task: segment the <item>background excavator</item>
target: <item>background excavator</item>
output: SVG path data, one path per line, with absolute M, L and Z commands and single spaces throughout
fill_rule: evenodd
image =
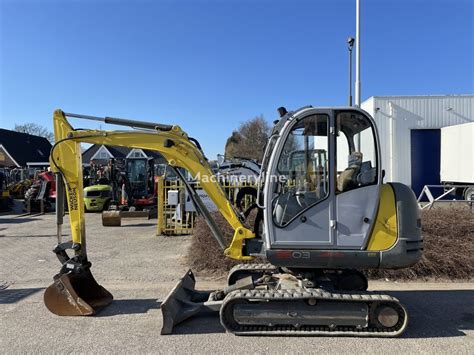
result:
M 147 158 L 126 158 L 121 163 L 121 169 L 113 168 L 117 173 L 111 175 L 111 184 L 114 198 L 110 203 L 107 209 L 104 209 L 102 213 L 102 222 L 103 226 L 120 226 L 122 217 L 156 217 L 157 211 L 157 181 L 154 172 L 154 166 L 153 159 Z
M 102 211 L 102 222 L 103 226 L 120 226 L 122 217 L 143 217 L 148 218 L 156 216 L 157 210 L 157 178 L 154 173 L 154 164 L 153 159 L 146 157 L 130 157 L 130 158 L 110 160 L 106 166 L 94 166 L 93 171 L 89 170 L 89 176 L 85 181 L 91 185 L 86 187 L 84 191 L 84 201 L 86 211 Z
M 141 157 L 131 157 L 133 158 L 117 159 L 111 160 L 106 167 L 100 166 L 97 172 L 93 172 L 89 171 L 90 176 L 84 180 L 87 182 L 86 193 L 86 206 L 88 211 L 100 211 L 107 210 L 110 204 L 116 205 L 114 209 L 127 209 L 132 207 L 137 210 L 152 209 L 156 209 L 157 202 L 156 193 L 156 178 L 154 172 L 154 166 L 153 159 Z M 97 197 L 107 197 L 108 203 L 93 200 Z M 103 191 L 110 193 L 105 196 L 100 196 Z M 95 205 L 94 202 L 100 202 Z M 95 178 L 90 177 L 92 174 Z M 107 185 L 108 189 L 104 189 Z
M 185 168 L 196 178 L 235 232 L 231 242 L 227 243 L 199 196 L 187 182 L 183 180 L 194 203 L 207 222 L 213 235 L 226 256 L 237 260 L 248 261 L 258 257 L 265 259 L 267 264 L 242 264 L 233 268 L 228 275 L 228 287 L 208 292 L 195 290 L 195 278 L 191 271 L 187 272 L 161 304 L 163 319 L 162 334 L 170 334 L 175 325 L 203 311 L 218 311 L 223 328 L 238 335 L 327 335 L 392 337 L 400 335 L 407 326 L 408 316 L 405 307 L 394 297 L 367 291 L 368 281 L 359 270 L 373 268 L 403 268 L 415 264 L 422 256 L 421 224 L 415 196 L 407 186 L 396 183 L 384 184 L 378 137 L 374 121 L 365 111 L 352 107 L 330 108 L 316 108 L 309 106 L 290 112 L 283 108 L 278 109 L 280 116 L 267 143 L 258 183 L 257 206 L 262 217 L 260 225 L 249 228 L 243 217 L 227 199 L 220 184 L 212 178 L 213 172 L 197 140 L 190 137 L 177 126 L 106 117 L 102 118 L 68 113 L 58 110 L 54 112 L 54 127 L 56 142 L 51 151 L 50 165 L 58 175 L 58 199 L 67 194 L 72 240 L 65 242 L 61 241 L 62 210 L 57 213 L 58 243 L 54 251 L 63 266 L 43 295 L 45 303 L 50 311 L 58 315 L 91 315 L 112 302 L 113 296 L 93 278 L 86 250 L 86 238 L 82 192 L 81 143 L 106 144 L 159 151 L 172 167 Z M 132 131 L 75 130 L 66 117 L 88 119 L 139 129 Z
M 24 210 L 29 213 L 36 212 L 48 212 L 54 210 L 54 206 L 56 198 L 56 188 L 55 175 L 49 171 L 45 171 L 41 172 L 37 172 L 36 177 L 32 182 L 30 186 L 24 195 Z

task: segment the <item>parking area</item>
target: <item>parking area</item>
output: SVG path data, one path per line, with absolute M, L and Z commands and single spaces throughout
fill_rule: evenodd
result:
M 397 297 L 407 306 L 411 318 L 407 332 L 399 339 L 256 337 L 238 337 L 224 333 L 217 316 L 206 316 L 193 319 L 175 328 L 175 335 L 160 336 L 161 322 L 160 303 L 187 269 L 185 256 L 190 243 L 190 237 L 156 237 L 155 220 L 127 220 L 122 227 L 102 227 L 99 214 L 87 214 L 87 225 L 89 257 L 93 264 L 92 271 L 96 279 L 114 295 L 115 301 L 95 317 L 58 317 L 48 312 L 42 301 L 43 292 L 59 269 L 59 262 L 50 250 L 56 243 L 54 214 L 20 217 L 5 214 L 0 217 L 0 290 L 0 348 L 9 353 L 60 352 L 102 353 L 106 352 L 135 353 L 139 352 L 180 353 L 199 353 L 218 352 L 241 353 L 296 353 L 301 352 L 340 353 L 347 352 L 356 353 L 435 352 L 468 353 L 474 348 L 474 283 L 438 282 L 396 283 L 376 280 L 370 284 L 373 290 L 385 290 Z M 224 285 L 225 279 L 199 274 L 196 286 L 201 289 L 211 289 Z M 64 230 L 65 240 L 69 234 L 66 223 Z

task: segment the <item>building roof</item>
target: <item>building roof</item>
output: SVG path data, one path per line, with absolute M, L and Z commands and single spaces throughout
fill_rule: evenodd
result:
M 473 98 L 474 94 L 428 94 L 424 95 L 376 95 L 368 97 L 365 101 L 367 101 L 372 98 L 382 99 L 399 98 L 411 98 L 415 99 L 420 98 L 434 98 L 432 99 L 441 98 Z
M 30 162 L 48 162 L 50 151 L 52 147 L 51 143 L 46 138 L 24 133 L 4 129 L 0 129 L 0 144 L 9 156 L 16 166 L 21 167 L 25 166 Z M 0 165 L 2 165 L 1 160 Z
M 131 148 L 116 146 L 104 145 L 104 146 L 110 153 L 115 158 L 126 158 L 128 154 L 132 151 L 133 148 Z M 89 163 L 90 161 L 100 148 L 102 145 L 94 144 L 84 151 L 82 155 L 82 159 L 83 163 Z M 149 157 L 156 159 L 164 159 L 158 152 L 149 150 L 143 150 L 144 153 Z

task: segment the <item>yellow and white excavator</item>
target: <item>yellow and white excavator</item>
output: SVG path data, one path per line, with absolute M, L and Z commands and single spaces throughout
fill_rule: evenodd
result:
M 170 334 L 175 325 L 205 310 L 219 312 L 221 322 L 226 331 L 239 335 L 288 335 L 371 336 L 390 337 L 400 335 L 406 327 L 408 316 L 404 306 L 394 297 L 367 291 L 367 280 L 360 270 L 372 268 L 394 269 L 412 266 L 422 257 L 421 223 L 415 196 L 407 186 L 397 183 L 384 184 L 378 137 L 374 121 L 365 111 L 354 107 L 318 108 L 308 106 L 289 113 L 284 107 L 278 109 L 280 115 L 267 144 L 258 184 L 257 205 L 257 222 L 251 229 L 242 216 L 231 204 L 217 181 L 197 140 L 190 137 L 178 126 L 107 117 L 103 118 L 67 113 L 57 109 L 54 113 L 54 129 L 56 142 L 51 151 L 50 161 L 53 171 L 58 174 L 58 201 L 57 205 L 58 243 L 54 250 L 62 265 L 52 284 L 45 292 L 44 301 L 50 311 L 61 316 L 90 315 L 112 302 L 113 296 L 93 278 L 87 256 L 80 143 L 102 144 L 154 150 L 162 154 L 170 166 L 187 170 L 195 177 L 235 232 L 232 241 L 228 244 L 197 193 L 183 180 L 196 207 L 205 218 L 213 235 L 227 257 L 244 261 L 259 257 L 267 260 L 266 264 L 245 263 L 234 267 L 228 275 L 228 287 L 210 292 L 195 290 L 195 278 L 189 270 L 161 304 L 163 319 L 162 334 Z M 112 131 L 73 129 L 67 118 L 88 119 L 135 128 L 135 130 Z M 61 239 L 62 212 L 64 189 L 67 197 L 72 239 L 64 243 Z

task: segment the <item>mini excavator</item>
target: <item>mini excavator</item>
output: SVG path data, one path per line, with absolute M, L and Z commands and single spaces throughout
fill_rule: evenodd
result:
M 198 141 L 190 137 L 178 126 L 115 118 L 79 115 L 56 110 L 54 114 L 55 143 L 51 151 L 50 160 L 53 171 L 58 174 L 58 199 L 65 194 L 68 204 L 72 241 L 61 241 L 62 210 L 57 210 L 58 242 L 54 250 L 62 266 L 44 295 L 44 303 L 50 311 L 61 316 L 92 315 L 112 302 L 113 296 L 93 278 L 86 247 L 80 143 L 112 145 L 159 151 L 172 167 L 186 169 L 195 177 L 234 231 L 232 241 L 227 242 L 196 192 L 176 169 L 197 208 L 208 224 L 213 236 L 227 257 L 247 262 L 257 257 L 264 259 L 266 264 L 242 263 L 233 268 L 228 275 L 228 285 L 222 289 L 210 291 L 196 290 L 193 272 L 187 271 L 161 305 L 163 320 L 161 334 L 170 334 L 177 324 L 204 311 L 218 312 L 222 326 L 229 332 L 238 335 L 311 335 L 375 337 L 392 337 L 400 335 L 407 326 L 408 316 L 405 307 L 393 296 L 367 291 L 368 283 L 361 269 L 392 269 L 409 267 L 421 259 L 423 247 L 420 218 L 415 196 L 409 187 L 398 183 L 383 183 L 379 140 L 374 120 L 363 110 L 353 107 L 318 108 L 309 106 L 290 112 L 281 107 L 266 147 L 258 184 L 257 203 L 259 222 L 250 227 L 240 212 L 228 200 L 220 184 L 212 177 L 213 173 Z M 89 119 L 136 129 L 106 131 L 73 128 L 67 118 Z

